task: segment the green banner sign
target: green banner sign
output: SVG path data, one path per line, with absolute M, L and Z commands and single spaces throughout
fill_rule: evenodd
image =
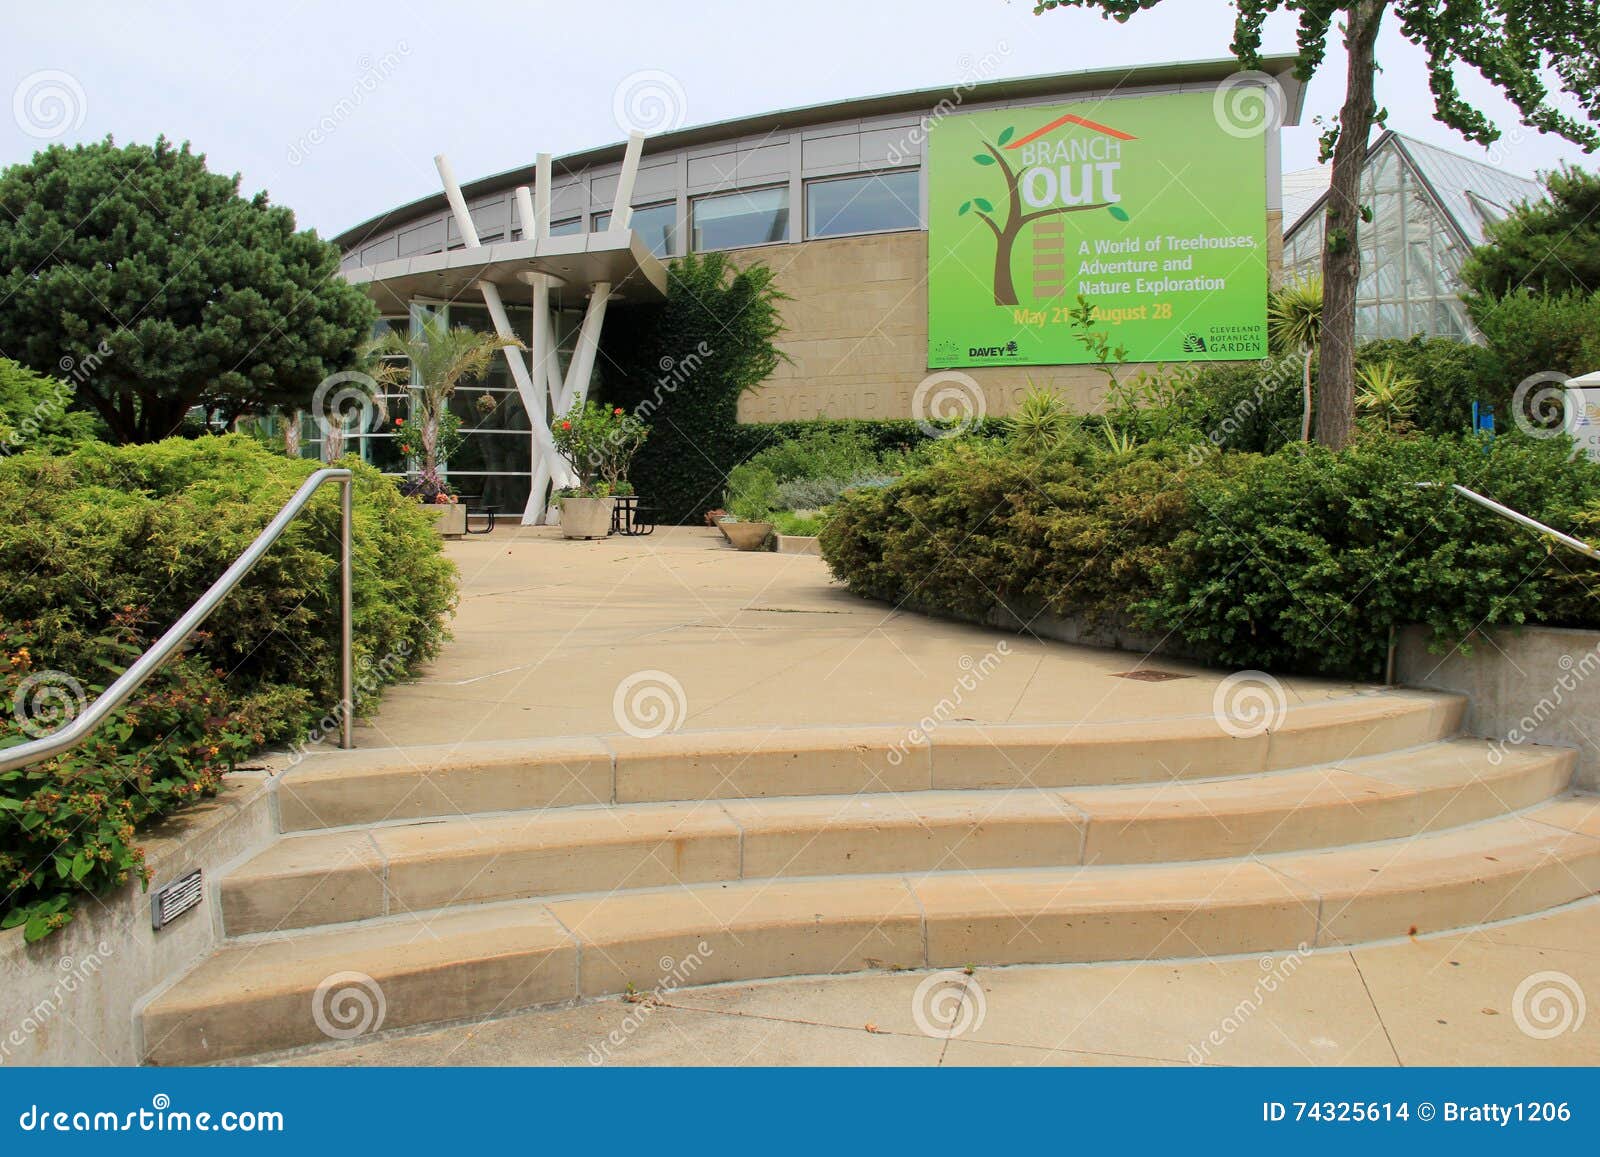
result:
M 929 366 L 934 367 L 1077 364 L 1092 360 L 1072 320 L 1080 295 L 1090 303 L 1098 327 L 1134 361 L 1246 360 L 1267 355 L 1266 135 L 1242 130 L 1217 110 L 1211 93 L 1111 99 L 1090 104 L 1019 108 L 949 117 L 934 126 L 929 137 Z

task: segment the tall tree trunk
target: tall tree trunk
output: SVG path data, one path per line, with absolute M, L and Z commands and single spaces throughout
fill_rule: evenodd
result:
M 1355 309 L 1360 270 L 1359 241 L 1361 177 L 1374 115 L 1375 45 L 1388 0 L 1355 0 L 1346 7 L 1347 87 L 1333 159 L 1330 196 L 1327 205 L 1323 261 L 1324 305 L 1320 336 L 1320 375 L 1316 424 L 1318 441 L 1331 449 L 1341 449 L 1350 441 L 1355 383 Z

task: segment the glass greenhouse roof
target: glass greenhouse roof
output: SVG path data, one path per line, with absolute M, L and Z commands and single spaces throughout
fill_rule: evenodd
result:
M 1518 203 L 1544 195 L 1539 183 L 1388 131 L 1368 151 L 1361 177 L 1361 200 L 1372 212 L 1371 222 L 1358 229 L 1362 270 L 1357 292 L 1356 329 L 1358 338 L 1408 338 L 1417 334 L 1471 341 L 1476 334 L 1459 295 L 1461 266 L 1471 248 L 1485 241 L 1485 225 L 1505 216 Z M 1316 190 L 1317 169 L 1285 178 L 1285 206 L 1291 206 L 1291 184 L 1300 197 L 1293 206 L 1301 211 L 1285 234 L 1284 269 L 1291 278 L 1315 274 L 1321 268 L 1326 190 Z

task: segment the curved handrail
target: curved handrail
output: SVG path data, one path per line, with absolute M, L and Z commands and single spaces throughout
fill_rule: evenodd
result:
M 1586 542 L 1558 530 L 1459 484 L 1449 483 L 1449 488 L 1483 507 L 1509 520 L 1531 529 L 1593 559 L 1600 560 L 1600 551 Z M 1420 488 L 1432 488 L 1441 484 L 1426 482 L 1416 483 Z
M 244 552 L 170 628 L 84 710 L 62 728 L 36 740 L 0 750 L 0 771 L 8 771 L 76 748 L 188 639 L 270 548 L 323 484 L 336 481 L 341 487 L 340 577 L 341 581 L 341 747 L 350 748 L 353 711 L 351 537 L 353 472 L 344 468 L 321 468 L 311 475 Z

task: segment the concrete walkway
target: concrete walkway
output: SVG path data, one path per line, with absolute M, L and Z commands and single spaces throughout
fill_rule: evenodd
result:
M 1020 967 L 938 975 L 950 996 L 942 999 L 924 971 L 690 988 L 636 1001 L 604 1000 L 569 1009 L 527 1013 L 492 1022 L 341 1046 L 287 1062 L 316 1065 L 958 1065 L 1592 1065 L 1600 1062 L 1600 1011 L 1591 1009 L 1578 1021 L 1579 993 L 1600 994 L 1600 900 L 1589 900 L 1557 912 L 1471 931 L 1348 950 L 1175 963 Z
M 378 714 L 357 728 L 357 745 L 371 747 L 621 732 L 617 691 L 626 681 L 649 701 L 653 687 L 668 686 L 660 701 L 679 730 L 914 723 L 950 700 L 957 718 L 996 723 L 1099 721 L 1209 714 L 1223 673 L 1168 660 L 1144 661 L 1132 654 L 1060 644 L 936 619 L 853 597 L 832 581 L 818 556 L 733 552 L 712 529 L 665 528 L 650 537 L 568 542 L 554 529 L 509 527 L 447 545 L 462 574 L 461 602 L 453 627 L 455 640 L 420 682 L 390 689 Z M 1361 685 L 1310 679 L 1283 679 L 1287 707 L 1359 693 Z M 1168 672 L 1186 677 L 1151 682 L 1113 676 L 1132 670 Z

